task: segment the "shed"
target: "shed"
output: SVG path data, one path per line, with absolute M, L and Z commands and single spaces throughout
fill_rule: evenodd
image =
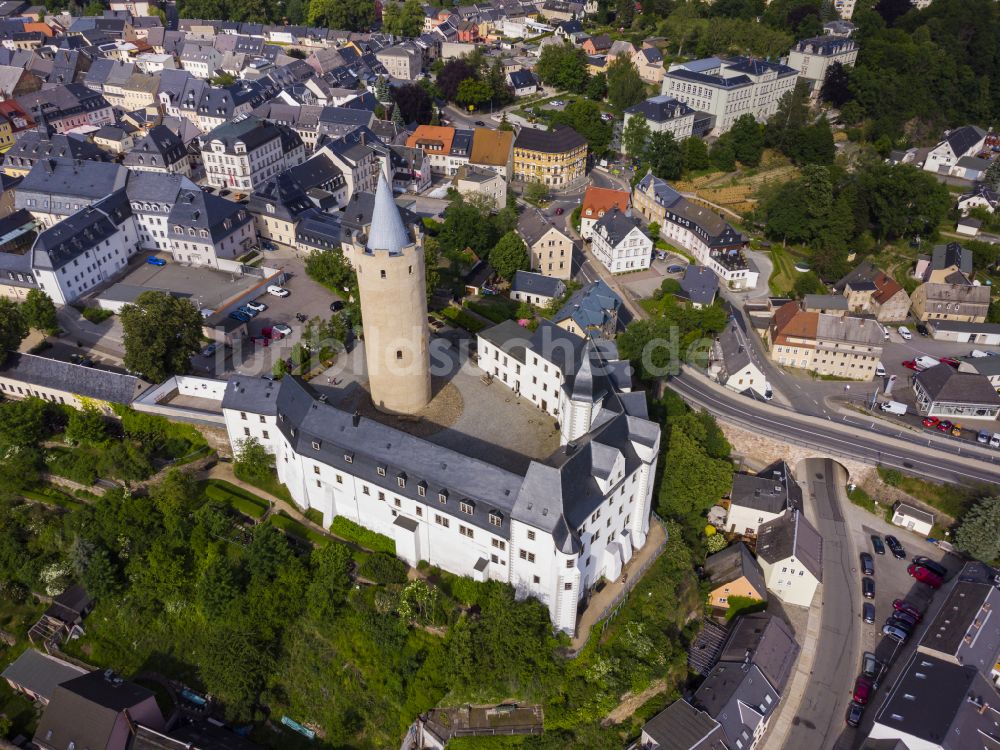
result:
M 894 506 L 893 511 L 892 523 L 925 536 L 931 533 L 935 520 L 934 514 L 898 501 Z

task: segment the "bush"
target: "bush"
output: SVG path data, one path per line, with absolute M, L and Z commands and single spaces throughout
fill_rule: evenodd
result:
M 203 492 L 206 498 L 219 502 L 253 519 L 259 519 L 264 516 L 269 507 L 269 503 L 263 499 L 246 492 L 232 484 L 218 480 L 211 480 L 206 485 Z
M 499 300 L 497 302 L 475 301 L 471 300 L 464 302 L 465 306 L 480 315 L 498 324 L 515 318 L 517 311 L 513 305 L 505 304 Z
M 875 502 L 868 494 L 865 490 L 855 485 L 853 489 L 848 489 L 847 494 L 849 500 L 854 504 L 867 510 L 872 513 L 876 513 Z
M 463 309 L 456 307 L 450 306 L 441 310 L 439 314 L 450 322 L 473 333 L 477 333 L 485 329 L 487 325 L 471 315 Z
M 316 525 L 323 526 L 323 514 L 318 508 L 309 508 L 304 513 L 305 517 Z
M 286 515 L 282 511 L 269 517 L 268 522 L 275 527 L 287 534 L 320 547 L 328 545 L 331 541 L 329 538 L 318 532 L 311 530 L 296 520 Z
M 386 536 L 370 530 L 342 516 L 336 516 L 329 529 L 332 533 L 344 539 L 376 552 L 383 552 L 394 555 L 396 551 L 394 540 Z
M 87 486 L 92 485 L 98 477 L 97 469 L 98 459 L 93 452 L 85 449 L 65 450 L 52 450 L 46 457 L 47 470 L 53 474 Z
M 407 576 L 407 567 L 404 562 L 393 556 L 382 553 L 377 553 L 368 556 L 361 565 L 358 572 L 361 577 L 382 584 L 400 584 L 405 583 Z
M 902 483 L 903 477 L 902 473 L 898 470 L 889 468 L 889 469 L 879 466 L 877 469 L 882 481 L 889 486 L 897 487 Z
M 63 508 L 67 510 L 77 510 L 83 507 L 83 504 L 76 500 L 71 498 L 59 490 L 51 486 L 47 486 L 37 490 L 18 490 L 17 493 L 26 499 Z
M 766 607 L 766 602 L 749 597 L 735 596 L 730 596 L 728 600 L 729 607 L 725 614 L 725 619 L 728 621 L 740 615 L 763 611 Z
M 99 324 L 103 322 L 114 315 L 113 311 L 107 309 L 91 307 L 87 307 L 82 310 L 82 315 L 85 319 L 94 324 Z

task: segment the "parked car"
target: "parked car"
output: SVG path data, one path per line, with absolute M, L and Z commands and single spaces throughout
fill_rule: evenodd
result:
M 863 706 L 867 704 L 872 694 L 872 680 L 868 677 L 864 675 L 859 675 L 856 679 L 853 692 L 853 700 Z
M 912 338 L 912 334 L 906 326 L 901 325 L 897 329 L 898 334 L 900 335 L 902 339 L 908 341 Z
M 555 215 L 559 216 L 563 214 L 565 210 L 561 207 L 557 207 L 555 210 Z
M 876 534 L 871 534 L 871 540 L 874 552 L 878 555 L 885 555 L 885 546 L 880 536 Z
M 768 381 L 765 381 L 765 386 L 763 398 L 767 401 L 773 400 L 773 389 L 771 385 Z
M 849 704 L 846 714 L 845 721 L 850 727 L 859 727 L 865 709 L 864 705 L 854 701 Z
M 862 573 L 867 576 L 874 576 L 874 561 L 872 555 L 866 552 L 862 552 L 860 555 Z
M 906 633 L 908 636 L 912 634 L 913 626 L 910 622 L 902 618 L 896 617 L 895 615 L 887 618 L 885 625 L 898 629 Z
M 990 439 L 989 443 L 990 447 L 995 448 L 1000 448 L 1000 433 L 993 433 Z
M 919 620 L 915 617 L 904 611 L 894 610 L 893 614 L 890 616 L 890 620 L 896 620 L 905 624 L 911 631 L 918 624 Z
M 908 633 L 896 627 L 887 624 L 883 627 L 882 631 L 884 635 L 896 641 L 901 644 L 904 644 L 908 638 Z
M 259 314 L 259 311 L 246 305 L 238 307 L 238 312 L 242 312 L 252 318 Z
M 918 622 L 922 619 L 922 612 L 913 604 L 903 599 L 895 599 L 892 604 L 895 611 L 900 611 L 905 612 L 916 618 Z
M 161 258 L 154 256 L 150 256 L 146 258 L 146 263 L 156 266 L 165 266 L 167 263 L 167 261 Z
M 874 653 L 870 652 L 864 652 L 862 659 L 862 673 L 872 679 L 873 683 L 873 687 L 877 689 L 878 681 L 884 666 L 878 660 Z
M 904 559 L 906 556 L 905 550 L 897 538 L 891 535 L 886 535 L 885 542 L 888 547 L 895 558 L 900 559 Z
M 984 358 L 990 355 L 989 353 L 978 349 L 973 349 L 970 353 L 970 357 L 975 358 Z
M 864 622 L 870 624 L 874 624 L 876 616 L 875 605 L 870 602 L 865 602 L 862 609 L 863 619 Z
M 947 364 L 956 369 L 959 367 L 960 363 L 957 359 L 950 357 L 940 357 L 940 362 Z
M 937 425 L 937 430 L 947 433 L 950 433 L 954 425 L 950 420 L 941 420 Z
M 279 333 L 283 336 L 289 336 L 292 332 L 291 327 L 285 324 L 278 323 L 278 324 L 273 325 L 273 331 Z
M 486 123 L 484 121 L 478 120 L 474 122 L 475 125 L 481 127 L 486 127 Z
M 269 285 L 266 290 L 268 294 L 278 297 L 286 297 L 290 295 L 290 292 L 286 289 L 280 286 L 276 285 Z
M 248 322 L 252 317 L 246 313 L 237 310 L 230 313 L 228 317 L 241 322 Z
M 246 303 L 245 307 L 246 307 L 259 313 L 264 311 L 268 309 L 268 306 L 264 303 L 255 300 Z
M 991 433 L 987 430 L 983 429 L 978 432 L 977 437 L 977 442 L 981 444 L 988 444 L 991 436 Z
M 345 308 L 345 303 L 339 300 L 335 300 L 335 301 L 331 303 L 329 309 L 333 312 L 338 312 Z
M 911 360 L 906 360 L 902 362 L 902 366 L 909 369 L 916 371 L 920 371 L 921 368 L 919 366 L 915 361 Z
M 930 335 L 929 330 L 925 324 L 921 323 L 916 323 L 915 328 L 918 334 L 925 337 Z
M 201 351 L 201 355 L 207 358 L 212 356 L 219 347 L 219 342 L 213 342 L 208 345 Z
M 950 431 L 951 436 L 960 437 L 962 436 L 963 429 L 960 423 L 955 423 L 952 427 Z
M 941 364 L 941 359 L 936 358 L 925 355 L 921 355 L 914 358 L 914 361 L 920 370 L 929 369 L 938 365 Z
M 907 569 L 908 574 L 915 579 L 929 586 L 934 589 L 939 589 L 943 582 L 942 577 L 925 567 L 917 565 L 910 565 Z
M 912 558 L 912 563 L 925 567 L 943 578 L 947 576 L 948 572 L 946 568 L 938 562 L 924 556 L 916 556 Z
M 671 265 L 666 268 L 667 273 L 681 273 L 685 271 L 685 266 L 674 264 L 676 265 Z
M 865 599 L 873 599 L 875 595 L 875 584 L 872 578 L 866 577 L 862 577 L 862 592 Z
M 933 428 L 937 426 L 940 421 L 940 418 L 930 416 L 923 419 L 922 422 L 923 426 L 927 428 Z
M 876 365 L 875 372 L 875 377 L 884 377 L 887 373 L 882 362 L 880 362 Z

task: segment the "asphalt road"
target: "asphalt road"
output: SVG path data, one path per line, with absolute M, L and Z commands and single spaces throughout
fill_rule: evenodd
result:
M 860 581 L 858 555 L 846 524 L 843 509 L 847 502 L 844 491 L 847 479 L 842 468 L 832 460 L 816 458 L 803 462 L 804 474 L 799 480 L 808 488 L 806 515 L 823 537 L 822 600 L 812 605 L 822 607 L 821 625 L 811 679 L 803 696 L 784 745 L 785 750 L 824 750 L 832 746 L 843 727 L 843 716 L 849 701 L 849 691 L 860 663 L 859 643 Z
M 1000 483 L 1000 463 L 995 456 L 981 455 L 960 444 L 941 443 L 931 438 L 892 428 L 876 421 L 853 417 L 839 416 L 834 427 L 833 417 L 826 417 L 831 425 L 804 417 L 797 412 L 768 403 L 759 403 L 737 393 L 715 388 L 701 377 L 686 370 L 670 379 L 668 385 L 688 402 L 717 416 L 748 426 L 761 433 L 796 444 L 814 448 L 823 455 L 846 456 L 867 462 L 874 462 L 936 481 L 967 483 Z M 994 464 L 997 468 L 987 468 L 969 461 L 966 456 Z M 895 438 L 892 443 L 881 438 Z

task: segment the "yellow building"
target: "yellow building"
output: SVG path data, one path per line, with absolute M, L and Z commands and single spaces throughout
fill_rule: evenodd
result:
M 13 133 L 13 129 L 10 121 L 5 115 L 0 115 L 0 153 L 4 153 L 11 148 L 15 141 Z
M 736 542 L 725 549 L 708 557 L 705 561 L 705 571 L 711 582 L 711 589 L 709 593 L 708 602 L 711 607 L 728 610 L 732 597 L 762 601 L 767 601 L 767 591 L 762 569 L 743 542 Z
M 523 182 L 538 182 L 550 188 L 562 188 L 586 177 L 587 141 L 572 128 L 564 127 L 554 131 L 547 131 L 531 128 L 523 128 L 515 139 L 513 165 L 514 179 Z

